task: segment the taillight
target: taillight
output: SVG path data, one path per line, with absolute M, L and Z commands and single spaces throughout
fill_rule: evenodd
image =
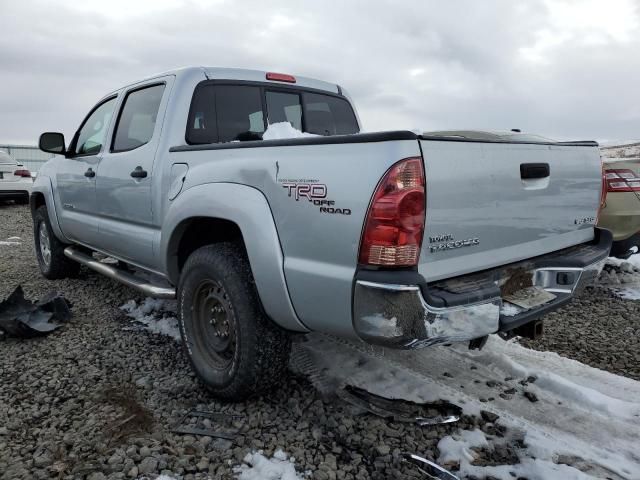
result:
M 425 224 L 425 179 L 421 157 L 412 157 L 400 161 L 391 167 L 379 183 L 373 196 L 368 212 L 360 246 L 359 259 L 360 264 L 384 266 L 415 266 L 418 262 Z
M 29 170 L 25 169 L 19 169 L 15 171 L 14 172 L 14 176 L 25 177 L 31 177 L 31 173 Z
M 291 75 L 271 72 L 267 72 L 269 73 L 266 73 L 266 79 L 272 81 L 278 81 L 290 83 L 296 83 L 296 79 L 295 77 Z
M 631 169 L 605 169 L 605 179 L 607 192 L 627 192 L 640 191 L 640 177 L 635 174 Z

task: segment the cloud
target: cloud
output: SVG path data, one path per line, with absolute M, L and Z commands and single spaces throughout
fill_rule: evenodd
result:
M 60 130 L 70 137 L 92 104 L 108 92 L 150 74 L 185 65 L 229 66 L 279 71 L 314 77 L 338 83 L 351 92 L 366 130 L 410 128 L 429 129 L 472 128 L 495 129 L 518 128 L 556 138 L 640 138 L 640 93 L 636 83 L 640 75 L 640 14 L 634 0 L 597 1 L 533 0 L 528 2 L 426 1 L 394 2 L 390 0 L 298 2 L 156 0 L 142 3 L 128 0 L 64 2 L 25 0 L 0 4 L 0 142 L 35 143 L 41 130 Z

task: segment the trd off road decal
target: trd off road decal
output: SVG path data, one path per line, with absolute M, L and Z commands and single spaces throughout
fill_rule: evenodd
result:
M 345 208 L 339 208 L 335 206 L 335 201 L 327 198 L 328 191 L 326 185 L 318 183 L 318 180 L 312 179 L 278 179 L 282 186 L 287 191 L 288 197 L 295 199 L 297 201 L 306 200 L 319 208 L 320 213 L 348 215 L 351 215 L 351 209 Z

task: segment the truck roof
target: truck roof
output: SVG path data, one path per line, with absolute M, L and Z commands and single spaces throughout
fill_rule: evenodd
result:
M 138 80 L 126 86 L 125 88 L 141 82 L 168 75 L 174 75 L 178 77 L 192 74 L 199 71 L 209 79 L 232 80 L 249 81 L 271 83 L 275 85 L 293 85 L 321 90 L 333 93 L 341 93 L 342 89 L 336 84 L 302 76 L 294 75 L 295 79 L 295 83 L 267 80 L 267 71 L 247 69 L 218 67 L 192 66 L 188 66 L 151 75 L 143 79 Z

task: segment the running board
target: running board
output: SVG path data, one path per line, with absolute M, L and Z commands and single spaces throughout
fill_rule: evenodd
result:
M 100 262 L 96 260 L 92 257 L 80 251 L 71 245 L 70 247 L 65 248 L 64 253 L 67 257 L 88 267 L 93 270 L 139 291 L 150 297 L 164 299 L 173 299 L 177 296 L 174 288 L 166 287 L 155 285 L 128 272 Z

